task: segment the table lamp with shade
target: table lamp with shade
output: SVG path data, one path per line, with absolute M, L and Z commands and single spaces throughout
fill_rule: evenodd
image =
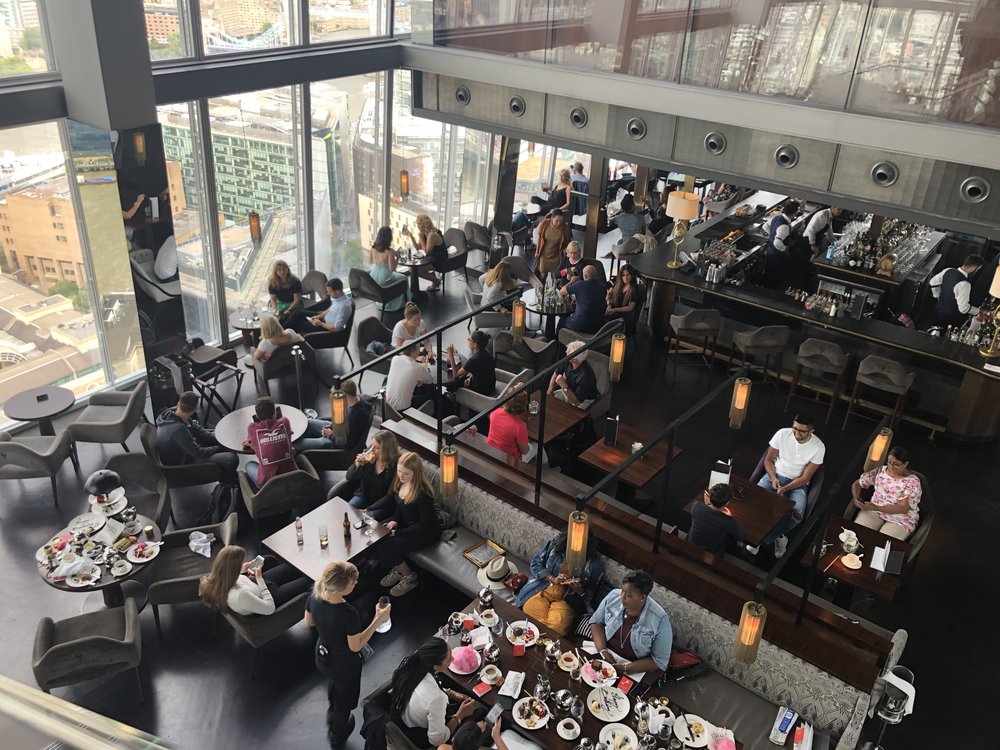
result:
M 680 247 L 686 235 L 689 221 L 697 218 L 700 204 L 697 194 L 683 191 L 675 191 L 669 194 L 665 213 L 675 221 L 674 234 L 674 252 L 673 259 L 667 263 L 667 267 L 671 269 L 681 268 L 685 264 L 679 260 Z
M 997 305 L 991 315 L 990 320 L 994 328 L 993 334 L 988 344 L 979 347 L 979 351 L 982 356 L 988 358 L 993 358 L 1000 357 L 1000 266 L 995 271 L 994 276 L 989 291 L 990 296 L 997 300 Z

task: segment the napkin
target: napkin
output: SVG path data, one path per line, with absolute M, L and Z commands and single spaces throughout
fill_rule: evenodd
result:
M 915 690 L 914 686 L 891 672 L 888 672 L 880 677 L 876 682 L 871 695 L 868 712 L 869 718 L 874 716 L 885 690 L 886 683 L 892 684 L 907 695 L 907 700 L 904 710 L 904 714 L 908 715 L 912 713 L 915 696 Z
M 63 562 L 54 570 L 52 575 L 54 578 L 59 577 L 66 578 L 74 574 L 90 570 L 94 563 L 88 558 L 80 556 L 69 562 Z
M 665 715 L 660 713 L 654 709 L 650 709 L 648 720 L 648 730 L 650 734 L 658 735 L 664 727 L 664 724 L 666 719 Z
M 211 557 L 211 546 L 215 539 L 213 534 L 207 534 L 197 531 L 193 531 L 189 537 L 189 548 L 194 552 L 207 558 Z
M 492 637 L 488 628 L 480 626 L 470 631 L 471 644 L 473 648 L 478 649 L 484 648 L 492 644 Z

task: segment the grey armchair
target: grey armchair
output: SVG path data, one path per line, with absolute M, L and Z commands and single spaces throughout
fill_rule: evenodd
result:
M 234 511 L 222 523 L 170 532 L 163 535 L 163 543 L 154 564 L 150 565 L 150 575 L 148 593 L 148 603 L 152 606 L 157 632 L 162 638 L 162 633 L 158 606 L 166 604 L 174 604 L 198 600 L 198 589 L 200 578 L 209 572 L 214 557 L 224 546 L 237 543 L 237 515 Z M 212 557 L 208 558 L 189 550 L 189 536 L 194 530 L 212 534 L 216 537 L 211 547 Z
M 343 330 L 329 331 L 325 330 L 307 334 L 304 338 L 306 343 L 314 350 L 344 348 L 353 369 L 354 363 L 349 346 L 350 338 L 353 330 L 356 311 L 356 306 L 352 301 L 350 314 Z
M 100 677 L 109 676 L 126 670 L 134 669 L 139 699 L 143 700 L 142 687 L 138 669 L 141 658 L 141 631 L 137 607 L 134 599 L 126 599 L 124 606 L 104 609 L 55 622 L 49 617 L 42 618 L 36 630 L 32 659 L 32 668 L 39 687 L 47 693 L 54 688 Z
M 96 393 L 90 397 L 88 406 L 81 411 L 76 420 L 68 428 L 73 440 L 78 442 L 119 443 L 125 451 L 129 451 L 126 440 L 143 419 L 147 395 L 147 380 L 141 380 L 131 393 L 114 391 Z
M 54 503 L 58 508 L 58 494 L 56 477 L 62 465 L 70 458 L 78 476 L 80 471 L 78 460 L 72 449 L 72 441 L 68 431 L 63 430 L 54 436 L 30 436 L 13 438 L 9 433 L 0 432 L 0 479 L 19 479 L 50 477 Z
M 471 221 L 467 221 L 464 226 L 464 232 L 468 248 L 484 252 L 488 258 L 491 250 L 492 240 L 491 235 L 486 228 L 479 224 Z
M 486 311 L 478 314 L 469 320 L 467 327 L 470 331 L 474 324 L 476 329 L 487 329 L 508 328 L 511 323 L 511 316 L 492 311 Z M 462 290 L 469 313 L 481 306 L 482 293 L 474 293 L 468 286 Z
M 353 268 L 349 270 L 349 279 L 348 283 L 352 296 L 356 299 L 368 299 L 382 305 L 380 319 L 384 321 L 385 309 L 385 304 L 391 302 L 400 296 L 407 293 L 409 281 L 405 279 L 400 279 L 386 286 L 382 286 L 374 281 L 369 272 L 363 269 Z
M 441 274 L 441 288 L 444 293 L 447 272 L 459 270 L 464 273 L 466 284 L 468 284 L 468 247 L 465 233 L 459 228 L 448 228 L 444 233 L 442 238 L 448 251 L 448 256 L 444 264 Z
M 307 367 L 312 370 L 314 381 L 318 379 L 315 350 L 307 341 L 301 342 L 292 342 L 280 345 L 275 348 L 267 359 L 253 359 L 254 375 L 259 396 L 270 395 L 269 381 L 284 374 L 295 371 L 295 358 L 292 351 L 295 347 L 300 347 L 305 360 L 302 364 L 303 368 Z
M 593 340 L 602 336 L 606 336 L 605 340 L 598 346 L 594 349 L 589 350 L 592 352 L 609 353 L 610 349 L 611 333 L 618 329 L 622 329 L 622 325 L 617 319 L 606 322 L 595 334 L 587 334 L 565 328 L 560 330 L 558 336 L 559 342 L 565 346 L 574 341 L 580 341 L 587 345 Z
M 305 455 L 301 455 L 296 458 L 298 469 L 274 476 L 259 489 L 255 489 L 244 471 L 237 472 L 244 502 L 258 532 L 257 524 L 259 519 L 285 513 L 293 509 L 311 509 L 321 501 L 321 484 L 316 470 Z
M 367 347 L 374 341 L 381 341 L 391 349 L 392 339 L 392 331 L 379 320 L 372 317 L 363 320 L 358 324 L 357 343 L 361 365 L 365 365 L 371 362 L 379 356 L 368 351 Z M 363 372 L 359 377 L 358 382 L 359 389 L 364 375 L 368 372 L 378 373 L 387 377 L 391 363 L 387 360 Z
M 140 428 L 140 438 L 145 454 L 156 468 L 164 475 L 170 488 L 175 489 L 219 482 L 224 483 L 231 482 L 220 465 L 212 462 L 203 462 L 172 466 L 163 465 L 160 461 L 156 441 L 156 428 L 150 424 L 143 424 Z
M 534 374 L 555 362 L 561 350 L 558 341 L 524 337 L 520 343 L 515 342 L 513 335 L 510 331 L 500 331 L 492 341 L 495 360 L 498 366 L 507 365 L 514 369 L 525 369 Z
M 497 369 L 496 374 L 496 386 L 493 395 L 484 395 L 464 387 L 459 388 L 454 395 L 457 404 L 470 410 L 474 414 L 494 408 L 498 399 L 510 383 L 525 381 L 531 377 L 531 372 L 525 369 L 515 373 Z
M 107 461 L 106 468 L 117 473 L 125 485 L 135 485 L 149 492 L 141 494 L 129 491 L 128 499 L 130 504 L 135 507 L 138 513 L 154 520 L 162 531 L 166 529 L 169 520 L 173 519 L 169 486 L 165 475 L 147 455 L 130 453 L 113 456 Z
M 309 297 L 309 300 L 303 300 L 304 310 L 315 313 L 325 312 L 329 307 L 329 298 L 326 291 L 327 276 L 323 272 L 316 270 L 310 270 L 301 279 L 303 294 Z
M 250 665 L 250 678 L 253 678 L 255 663 L 259 649 L 264 645 L 303 620 L 308 593 L 302 593 L 279 607 L 271 615 L 242 615 L 229 611 L 223 615 L 239 636 L 253 648 Z

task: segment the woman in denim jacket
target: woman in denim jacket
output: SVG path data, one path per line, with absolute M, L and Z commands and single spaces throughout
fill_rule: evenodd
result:
M 605 659 L 614 662 L 613 651 L 625 660 L 624 672 L 628 674 L 645 673 L 642 683 L 652 684 L 666 671 L 671 653 L 672 631 L 669 619 L 662 606 L 648 596 L 653 587 L 653 579 L 647 571 L 633 571 L 625 576 L 620 589 L 615 589 L 604 598 L 590 619 L 591 635 L 597 649 Z
M 563 532 L 546 543 L 530 562 L 530 578 L 522 588 L 515 601 L 516 606 L 521 607 L 525 613 L 559 635 L 565 635 L 571 628 L 576 617 L 591 610 L 595 593 L 604 571 L 604 565 L 596 550 L 593 537 L 589 538 L 585 565 L 578 580 L 571 580 L 566 562 L 567 533 Z

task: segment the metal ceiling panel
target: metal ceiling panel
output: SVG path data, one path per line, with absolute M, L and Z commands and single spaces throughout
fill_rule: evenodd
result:
M 603 149 L 612 153 L 627 154 L 637 157 L 645 156 L 656 159 L 666 158 L 671 152 L 673 145 L 675 121 L 674 116 L 622 107 L 611 107 L 608 119 L 608 127 Z M 645 133 L 641 138 L 637 137 L 639 132 L 644 129 Z
M 443 113 L 452 114 L 486 123 L 495 130 L 507 126 L 541 133 L 545 123 L 545 95 L 541 93 L 514 89 L 509 87 L 484 83 L 446 76 L 439 76 L 437 107 L 430 107 L 425 100 L 424 106 L 428 109 L 436 109 Z M 468 98 L 464 104 L 459 99 L 462 88 L 468 92 Z M 520 116 L 514 113 L 520 111 Z
M 546 98 L 546 114 L 544 134 L 596 145 L 603 148 L 606 139 L 609 116 L 609 105 L 584 99 L 549 95 Z
M 438 111 L 438 87 L 439 77 L 435 74 L 428 74 L 415 71 L 412 75 L 414 78 L 413 85 L 415 89 L 417 84 L 417 79 L 419 79 L 419 86 L 420 98 L 414 97 L 413 99 L 415 107 L 420 107 L 434 111 Z

